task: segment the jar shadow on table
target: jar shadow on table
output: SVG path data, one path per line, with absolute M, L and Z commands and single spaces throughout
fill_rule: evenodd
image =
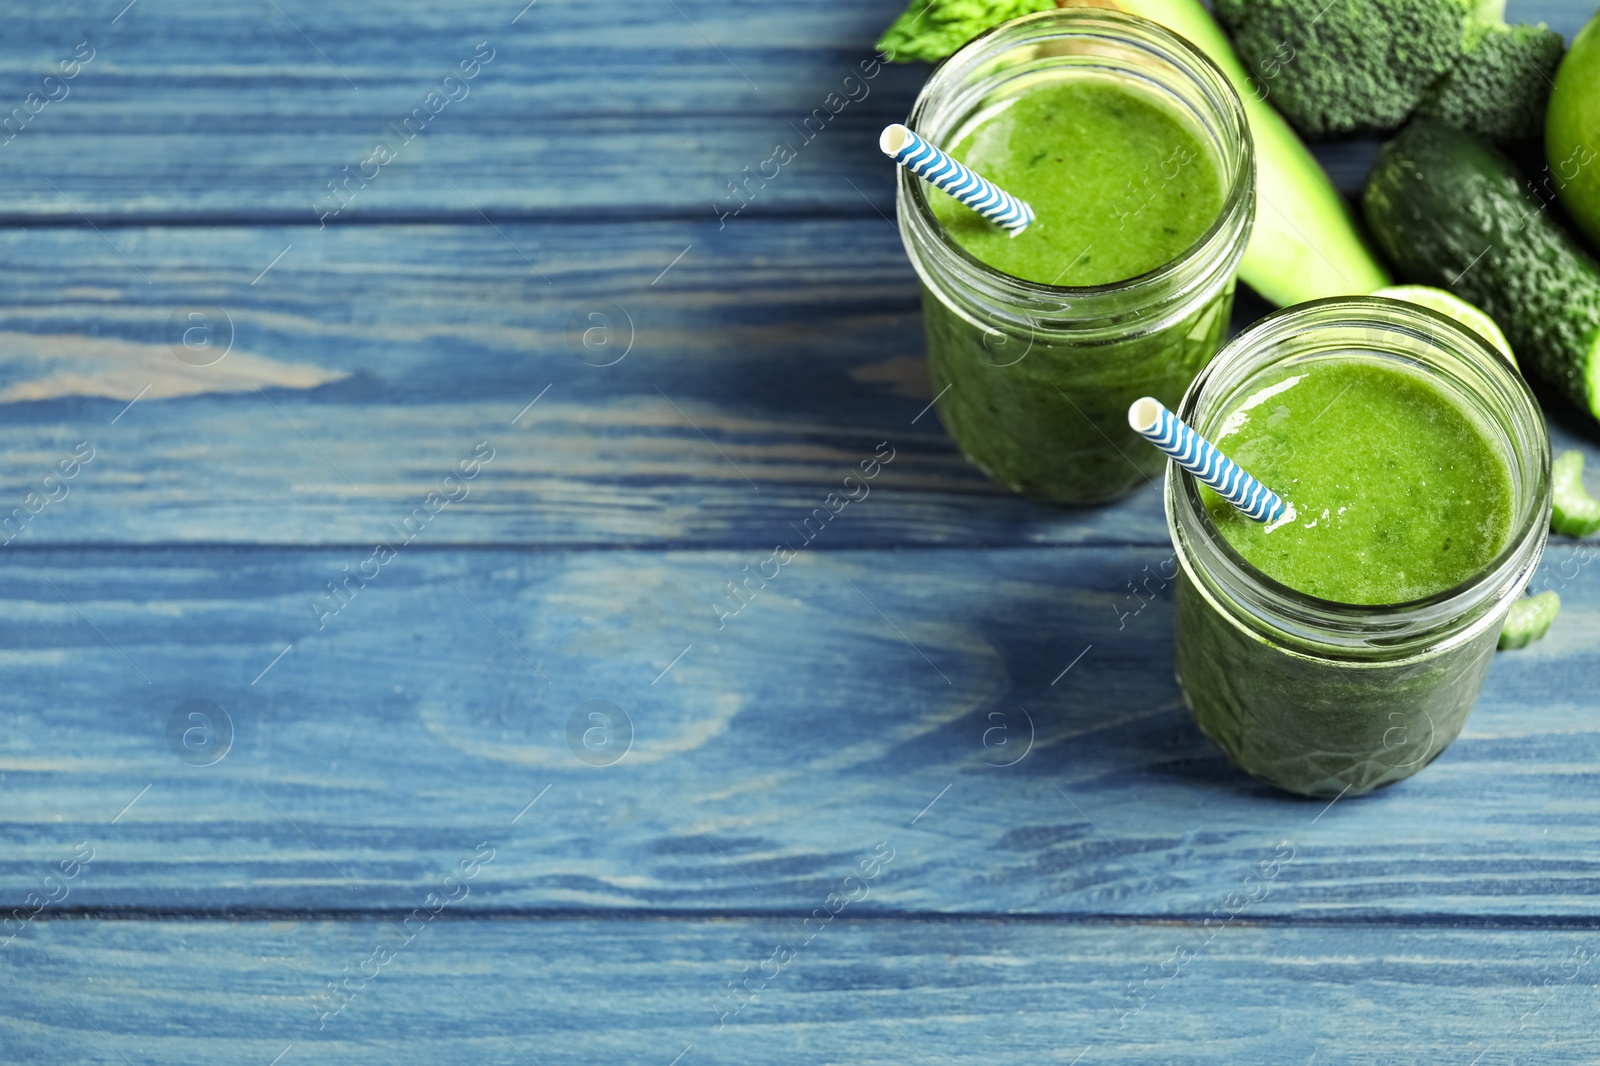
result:
M 1006 597 L 999 587 L 987 611 L 971 621 L 972 634 L 997 652 L 1008 686 L 936 736 L 920 739 L 921 752 L 900 751 L 898 756 L 931 764 L 954 755 L 964 773 L 1054 781 L 1071 794 L 1080 789 L 1139 788 L 1141 805 L 1170 806 L 1175 816 L 1187 816 L 1194 808 L 1197 792 L 1214 794 L 1221 802 L 1263 800 L 1300 807 L 1325 807 L 1328 799 L 1287 793 L 1238 769 L 1195 724 L 1174 675 L 1175 581 L 1160 577 L 1168 555 L 1153 547 L 1118 554 L 1074 569 L 1079 585 L 1041 611 L 1035 596 Z M 1102 591 L 1136 576 L 1149 595 L 1118 600 Z M 1396 758 L 1407 758 L 1413 747 L 1396 740 Z M 1391 794 L 1392 786 L 1373 795 Z
M 1036 594 L 1007 596 L 1001 583 L 984 613 L 971 621 L 973 636 L 997 652 L 1008 685 L 946 731 L 940 747 L 970 759 L 963 768 L 979 773 L 995 769 L 1018 775 L 1073 780 L 1158 773 L 1236 788 L 1250 780 L 1233 770 L 1192 722 L 1173 674 L 1173 581 L 1162 577 L 1162 562 L 1171 555 L 1154 546 L 1135 550 L 1073 549 L 1063 554 L 1062 575 L 1070 574 L 1077 585 L 1042 603 Z M 1057 575 L 1041 574 L 1041 581 L 1055 582 Z

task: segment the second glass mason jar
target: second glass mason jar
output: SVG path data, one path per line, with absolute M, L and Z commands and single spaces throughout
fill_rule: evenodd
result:
M 953 146 L 977 120 L 1050 79 L 1087 77 L 1114 80 L 1166 104 L 1210 152 L 1225 199 L 1209 230 L 1177 257 L 1139 276 L 1104 285 L 1077 287 L 1042 284 L 1010 276 L 977 259 L 946 233 L 930 210 L 923 180 L 899 170 L 897 210 L 903 243 L 921 279 L 929 365 L 939 416 L 968 459 L 1013 490 L 1063 504 L 1090 504 L 1115 500 L 1155 477 L 1165 459 L 1129 429 L 1125 412 L 1132 401 L 1147 394 L 1172 406 L 1217 349 L 1231 310 L 1235 271 L 1249 235 L 1255 200 L 1254 151 L 1241 103 L 1227 80 L 1194 46 L 1149 20 L 1106 9 L 1063 9 L 1019 18 L 973 40 L 935 70 L 917 100 L 907 124 L 935 145 Z M 1129 174 L 1130 185 L 1161 176 Z
M 1509 466 L 1511 530 L 1500 554 L 1460 585 L 1423 599 L 1390 605 L 1349 605 L 1320 599 L 1276 582 L 1246 561 L 1217 531 L 1191 475 L 1170 469 L 1166 485 L 1167 517 L 1180 569 L 1175 596 L 1176 671 L 1186 700 L 1199 726 L 1238 766 L 1288 791 L 1315 796 L 1357 794 L 1406 778 L 1428 764 L 1456 737 L 1476 700 L 1508 609 L 1536 568 L 1546 540 L 1550 512 L 1549 443 L 1543 416 L 1519 373 L 1481 339 L 1436 313 L 1382 298 L 1345 298 L 1319 301 L 1275 313 L 1241 334 L 1197 377 L 1178 412 L 1202 436 L 1214 439 L 1226 418 L 1270 378 L 1320 359 L 1362 358 L 1423 375 L 1457 403 Z

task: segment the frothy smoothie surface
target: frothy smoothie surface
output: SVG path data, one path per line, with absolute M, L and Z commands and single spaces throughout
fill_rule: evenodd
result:
M 1481 426 L 1438 386 L 1410 371 L 1355 358 L 1330 358 L 1305 364 L 1266 382 L 1223 422 L 1213 440 L 1221 450 L 1294 506 L 1295 518 L 1269 528 L 1248 519 L 1207 488 L 1201 490 L 1207 508 L 1223 537 L 1251 564 L 1284 585 L 1324 599 L 1367 606 L 1420 599 L 1454 587 L 1484 568 L 1507 544 L 1512 528 L 1513 488 L 1509 464 Z
M 1079 74 L 1046 81 L 983 113 L 944 148 L 957 158 L 1034 208 L 1035 221 L 1016 238 L 932 186 L 926 188 L 931 209 L 943 228 L 972 255 L 1000 271 L 1037 283 L 1077 286 L 1100 285 L 1137 277 L 1175 258 L 1203 236 L 1220 214 L 1225 193 L 1215 157 L 1196 131 L 1156 97 L 1119 79 Z

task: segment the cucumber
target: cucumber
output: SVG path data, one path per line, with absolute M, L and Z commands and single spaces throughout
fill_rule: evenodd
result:
M 1429 120 L 1416 121 L 1383 147 L 1368 179 L 1362 205 L 1376 241 L 1409 281 L 1444 288 L 1486 311 L 1503 329 L 1515 350 L 1539 377 L 1592 416 L 1600 417 L 1600 268 L 1573 240 L 1537 197 L 1526 191 L 1521 173 L 1508 158 L 1479 137 Z
M 1551 527 L 1554 532 L 1573 537 L 1584 537 L 1600 529 L 1600 503 L 1587 492 L 1582 481 L 1584 455 L 1576 450 L 1569 450 L 1557 457 L 1552 466 L 1552 514 Z
M 1501 650 L 1520 649 L 1544 637 L 1560 610 L 1559 595 L 1553 591 L 1545 591 L 1532 596 L 1518 599 L 1512 606 L 1502 627 L 1497 646 Z

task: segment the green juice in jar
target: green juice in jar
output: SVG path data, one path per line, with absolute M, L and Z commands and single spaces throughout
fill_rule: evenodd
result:
M 1126 425 L 1130 402 L 1147 394 L 1172 407 L 1216 351 L 1231 309 L 1235 271 L 1254 212 L 1254 151 L 1236 92 L 1190 44 L 1149 21 L 1109 10 L 1063 9 L 1020 18 L 970 43 L 935 71 L 907 122 L 914 130 L 1032 208 L 1035 220 L 1015 238 L 943 192 L 902 171 L 899 178 L 899 223 L 909 256 L 921 277 L 930 374 L 941 420 L 967 458 L 1010 489 L 1056 503 L 1091 504 L 1115 500 L 1157 479 L 1164 459 Z
M 970 253 L 996 269 L 1025 280 L 1056 286 L 1098 286 L 1133 278 L 1170 261 L 1197 241 L 1215 221 L 1223 202 L 1222 176 L 1198 133 L 1171 108 L 1120 79 L 1074 76 L 1049 81 L 976 118 L 949 153 L 1034 208 L 1035 221 L 1016 238 L 938 189 L 929 191 L 929 205 L 945 231 Z
M 1267 526 L 1251 520 L 1204 486 L 1201 495 L 1217 529 L 1239 554 L 1267 576 L 1302 593 L 1345 604 L 1380 605 L 1422 599 L 1456 586 L 1484 568 L 1506 546 L 1512 526 L 1512 486 L 1507 463 L 1472 418 L 1428 380 L 1405 370 L 1352 358 L 1317 361 L 1265 384 L 1225 419 L 1213 442 L 1223 452 L 1293 505 L 1295 516 Z
M 1104 287 L 1143 275 L 1179 257 L 1212 227 L 1224 202 L 1223 178 L 1214 155 L 1193 127 L 1157 97 L 1122 78 L 1071 76 L 1046 81 L 976 119 L 954 144 L 953 155 L 1033 207 L 1036 220 L 1016 238 L 940 191 L 929 189 L 929 205 L 944 231 L 971 255 L 1003 273 L 1038 284 L 1067 287 Z M 1063 503 L 1095 503 L 1119 497 L 1156 476 L 1163 459 L 1128 429 L 1124 413 L 1130 401 L 1147 394 L 1174 404 L 1200 368 L 1215 352 L 1231 306 L 1231 283 L 1221 294 L 1173 326 L 1143 335 L 1136 330 L 1107 344 L 1055 343 L 1039 335 L 996 343 L 930 296 L 924 298 L 930 365 L 940 416 L 969 459 L 1014 490 Z
M 1481 688 L 1506 611 L 1536 566 L 1549 520 L 1548 442 L 1538 407 L 1511 366 L 1458 327 L 1422 310 L 1371 298 L 1347 298 L 1278 312 L 1235 340 L 1184 399 L 1184 411 L 1200 432 L 1291 506 L 1281 520 L 1255 523 L 1187 474 L 1173 473 L 1167 487 L 1168 518 L 1182 566 L 1175 602 L 1177 680 L 1199 727 L 1241 768 L 1288 791 L 1327 797 L 1356 794 L 1406 778 L 1432 761 L 1459 733 Z

